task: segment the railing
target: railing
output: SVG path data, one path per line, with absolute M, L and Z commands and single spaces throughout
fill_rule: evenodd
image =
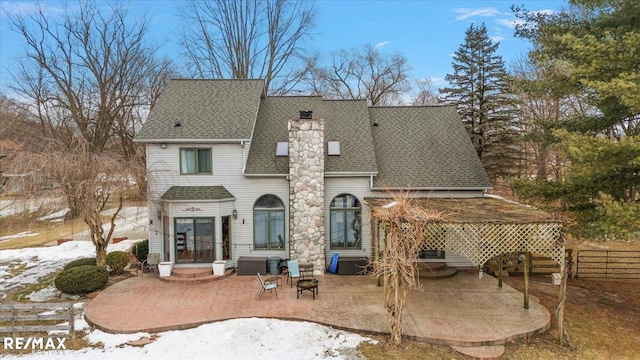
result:
M 81 313 L 81 309 L 75 308 L 73 303 L 37 303 L 21 304 L 0 304 L 0 330 L 1 338 L 9 334 L 15 337 L 22 333 L 38 332 L 61 331 L 67 333 L 70 338 L 75 338 L 75 315 Z M 60 321 L 66 321 L 66 324 L 59 324 Z
M 640 279 L 640 251 L 624 250 L 580 250 L 577 254 L 577 261 L 576 278 L 593 278 L 616 279 Z
M 546 275 L 560 272 L 560 267 L 558 263 L 548 257 L 532 254 L 528 267 L 530 275 Z M 509 273 L 518 274 L 522 274 L 524 270 L 524 263 L 520 258 L 518 253 L 509 253 L 511 254 L 506 254 L 502 257 L 503 265 L 503 270 Z M 484 271 L 490 274 L 498 274 L 498 257 L 489 260 L 484 267 Z M 569 276 L 571 277 L 573 269 L 573 253 L 572 249 L 565 249 L 565 259 Z

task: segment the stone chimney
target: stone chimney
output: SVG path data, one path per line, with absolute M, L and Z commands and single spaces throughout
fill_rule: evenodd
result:
M 290 259 L 298 260 L 300 264 L 313 264 L 314 270 L 314 275 L 320 275 L 324 273 L 325 265 L 324 216 L 324 121 L 320 119 L 313 119 L 312 111 L 300 111 L 300 118 L 290 120 L 288 125 L 289 137 L 289 213 Z

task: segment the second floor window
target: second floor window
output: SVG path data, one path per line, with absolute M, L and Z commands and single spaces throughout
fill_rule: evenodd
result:
M 180 148 L 180 174 L 212 174 L 211 159 L 211 148 Z

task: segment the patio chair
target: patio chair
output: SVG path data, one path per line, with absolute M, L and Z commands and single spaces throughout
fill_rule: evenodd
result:
M 154 268 L 154 273 L 156 272 L 155 270 L 157 270 L 160 258 L 160 254 L 158 253 L 148 253 L 147 259 L 144 260 L 141 265 L 142 272 L 144 273 L 145 268 L 150 270 Z
M 268 290 L 269 291 L 275 291 L 276 297 L 277 299 L 277 284 L 276 282 L 266 281 L 263 280 L 259 272 L 257 272 L 257 275 L 259 279 L 261 285 L 261 289 L 259 295 L 259 300 L 264 292 Z
M 290 286 L 291 287 L 292 287 L 294 278 L 300 279 L 301 275 L 298 262 L 295 260 L 291 260 L 287 261 L 288 270 L 287 275 L 287 282 L 291 281 Z

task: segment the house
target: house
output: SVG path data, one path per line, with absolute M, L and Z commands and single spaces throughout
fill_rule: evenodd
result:
M 149 251 L 160 253 L 163 260 L 173 262 L 177 266 L 191 266 L 225 259 L 229 268 L 242 256 L 278 257 L 313 264 L 315 274 L 322 274 L 333 254 L 351 257 L 370 257 L 373 249 L 370 221 L 371 206 L 366 200 L 388 196 L 385 190 L 412 189 L 418 196 L 436 198 L 464 198 L 479 197 L 492 186 L 453 106 L 368 107 L 365 100 L 329 100 L 316 96 L 266 96 L 262 80 L 198 80 L 176 79 L 169 82 L 136 138 L 146 146 L 149 198 Z M 470 261 L 454 253 L 433 249 L 422 254 L 454 266 L 471 266 Z

